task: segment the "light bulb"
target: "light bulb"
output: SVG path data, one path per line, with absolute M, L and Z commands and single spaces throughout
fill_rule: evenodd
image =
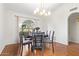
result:
M 45 13 L 45 12 L 44 8 L 42 12 Z
M 40 12 L 40 15 L 43 15 L 43 12 Z
M 36 12 L 39 12 L 39 8 L 36 8 Z
M 35 10 L 34 13 L 35 14 L 38 12 Z
M 51 13 L 52 12 L 48 11 L 48 15 L 51 15 Z
M 38 11 L 39 13 L 39 8 L 35 8 L 37 9 L 34 11 L 34 13 L 35 15 Z

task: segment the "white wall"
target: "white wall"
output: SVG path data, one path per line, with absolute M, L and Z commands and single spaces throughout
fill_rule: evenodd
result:
M 75 38 L 72 42 L 79 43 L 79 22 L 76 22 L 76 34 L 75 36 L 74 34 Z
M 3 38 L 2 37 L 3 33 L 2 33 L 3 31 L 2 28 L 3 30 L 2 26 L 3 22 L 2 24 L 3 20 L 2 22 L 3 18 L 2 19 L 3 15 L 2 17 L 3 12 L 2 14 L 3 10 L 2 12 L 3 8 L 1 3 L 0 6 L 0 53 L 2 49 L 1 50 L 2 46 L 1 47 L 2 43 Z
M 5 30 L 4 34 L 5 32 L 4 36 L 6 39 L 7 44 L 10 44 L 18 42 L 17 41 L 17 34 L 18 36 L 17 31 L 17 19 L 15 15 L 19 16 L 28 17 L 32 17 L 32 18 L 35 19 L 33 18 L 38 19 L 36 18 L 35 17 L 22 14 L 16 12 L 10 11 L 12 10 L 7 10 L 6 13 L 5 17 L 5 21 L 3 22 L 5 22 L 4 27 L 4 32 Z M 23 18 L 19 18 L 19 20 L 23 19 L 24 20 Z M 39 24 L 40 20 L 38 23 Z M 26 19 L 27 21 L 27 18 Z M 37 19 L 37 21 L 38 21 L 38 20 Z M 40 25 L 38 25 L 38 26 L 39 26 Z M 31 19 L 31 20 L 32 20 L 32 19 Z
M 68 45 L 67 44 L 67 39 L 68 41 L 67 32 L 67 19 L 66 18 L 67 16 L 65 10 L 64 11 L 64 6 L 61 7 L 57 10 L 55 12 L 54 11 L 52 15 L 46 18 L 47 20 L 47 29 L 51 28 L 49 29 L 53 31 L 54 29 L 55 33 L 55 41 L 60 43 Z M 66 17 L 65 17 L 65 16 L 66 16 Z
M 2 50 L 4 41 L 3 36 L 3 4 L 0 4 L 0 53 L 1 51 Z
M 44 20 L 46 20 L 47 24 L 45 25 L 49 26 L 47 28 L 49 28 L 50 27 L 52 31 L 54 28 L 55 32 L 55 41 L 63 44 L 68 45 L 68 38 L 69 40 L 68 33 L 68 18 L 71 13 L 75 12 L 79 12 L 79 9 L 72 11 L 69 10 L 75 7 L 79 7 L 79 4 L 63 4 L 61 7 L 56 10 L 57 11 L 52 12 L 52 15 L 48 17 L 45 17 Z M 46 28 L 44 29 L 48 30 Z
M 10 12 L 5 8 L 4 14 L 5 12 L 4 21 L 4 26 L 3 24 L 4 30 L 4 34 L 5 44 L 8 45 L 6 44 L 11 44 L 16 43 L 16 20 L 11 12 Z
M 7 27 L 8 23 L 10 26 L 11 24 L 10 25 L 7 19 L 7 9 L 5 9 L 4 4 L 0 3 L 0 54 L 1 52 L 7 43 L 8 45 L 8 43 L 12 41 L 10 40 L 9 39 L 8 34 L 6 34 L 10 32 L 8 31 L 10 31 L 8 25 Z

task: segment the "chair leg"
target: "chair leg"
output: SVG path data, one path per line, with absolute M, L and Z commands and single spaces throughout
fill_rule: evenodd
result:
M 41 54 L 43 57 L 44 53 L 44 48 L 42 48 L 42 54 Z
M 28 44 L 28 48 L 29 54 L 30 56 L 30 44 Z
M 32 45 L 31 50 L 33 57 L 34 55 L 34 49 Z
M 52 51 L 54 54 L 54 46 L 52 42 Z
M 30 44 L 28 44 L 28 50 L 30 48 Z
M 33 51 L 33 57 L 35 54 L 33 49 Z
M 21 47 L 20 54 L 21 52 L 21 56 L 22 56 L 23 50 L 23 44 Z
M 41 54 L 43 57 L 44 52 L 42 49 L 42 54 Z

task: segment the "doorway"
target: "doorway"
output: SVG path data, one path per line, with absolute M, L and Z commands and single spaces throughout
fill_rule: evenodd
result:
M 69 16 L 68 21 L 68 44 L 74 43 L 78 43 L 79 45 L 79 12 L 74 12 L 76 13 L 73 13 Z

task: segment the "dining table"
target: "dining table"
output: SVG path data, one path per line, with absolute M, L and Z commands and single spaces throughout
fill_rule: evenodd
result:
M 31 43 L 33 46 L 34 39 L 34 35 L 43 35 L 44 36 L 43 43 L 47 43 L 45 41 L 47 40 L 48 36 L 49 35 L 44 33 L 46 32 L 37 32 L 39 33 L 35 32 L 31 32 L 33 33 L 30 33 L 27 37 L 28 40 L 25 39 L 24 41 L 26 42 L 26 41 Z M 31 40 L 28 39 L 31 38 Z

